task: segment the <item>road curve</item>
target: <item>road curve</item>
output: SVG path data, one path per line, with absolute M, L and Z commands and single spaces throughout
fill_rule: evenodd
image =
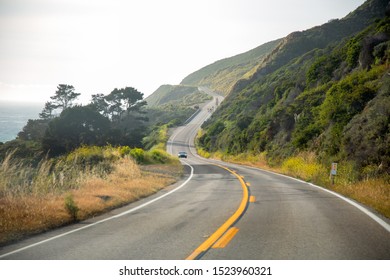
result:
M 250 201 L 245 213 L 234 226 L 235 234 L 225 248 L 211 247 L 206 253 L 202 255 L 202 259 L 344 259 L 390 259 L 390 229 L 389 220 L 379 216 L 357 203 L 322 188 L 303 181 L 255 168 L 203 159 L 197 156 L 192 142 L 190 149 L 193 164 L 221 164 L 239 174 L 249 186 Z
M 216 103 L 214 99 L 200 111 L 186 126 L 180 127 L 174 132 L 168 143 L 168 151 L 175 155 L 178 151 L 187 151 L 189 158 L 182 160 L 187 173 L 183 180 L 150 197 L 95 218 L 33 237 L 0 249 L 0 258 L 5 259 L 149 259 L 341 259 L 390 259 L 390 242 L 389 221 L 382 217 L 375 220 L 360 209 L 337 196 L 313 185 L 295 179 L 254 168 L 202 159 L 196 155 L 193 140 L 199 127 L 210 115 L 209 108 Z

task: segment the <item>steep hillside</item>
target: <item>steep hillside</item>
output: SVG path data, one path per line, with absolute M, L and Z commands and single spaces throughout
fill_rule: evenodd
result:
M 323 25 L 314 27 L 305 31 L 292 33 L 286 37 L 282 39 L 272 52 L 268 56 L 264 58 L 254 74 L 248 79 L 242 79 L 234 85 L 233 92 L 239 92 L 247 85 L 257 80 L 263 76 L 273 72 L 293 59 L 298 57 L 308 52 L 317 48 L 324 48 L 330 44 L 336 43 L 345 38 L 353 35 L 360 31 L 372 23 L 376 18 L 383 17 L 389 0 L 368 0 L 354 11 L 342 19 L 334 19 Z
M 389 16 L 385 16 L 385 10 L 389 11 L 388 1 L 378 0 L 370 0 L 341 20 L 334 20 L 326 24 L 306 31 L 293 33 L 283 39 L 275 49 L 265 59 L 254 75 L 249 78 L 239 81 L 211 119 L 204 126 L 204 134 L 199 140 L 199 144 L 209 152 L 221 152 L 228 155 L 235 155 L 248 152 L 265 155 L 270 163 L 277 163 L 286 158 L 305 151 L 315 153 L 318 160 L 327 165 L 333 161 L 347 161 L 354 166 L 353 176 L 365 176 L 369 174 L 385 174 L 390 172 L 390 113 L 389 109 L 390 95 L 390 23 Z
M 315 48 L 323 48 L 332 42 L 336 42 L 361 30 L 365 27 L 372 23 L 372 19 L 382 16 L 388 1 L 378 0 L 368 1 L 341 20 L 331 20 L 326 24 L 301 32 L 296 32 L 291 34 L 285 38 L 269 42 L 247 52 L 228 58 L 222 59 L 200 69 L 184 78 L 181 83 L 183 85 L 206 86 L 219 93 L 227 96 L 232 91 L 239 91 L 245 87 L 247 83 L 250 83 L 258 78 L 258 77 L 274 71 L 292 59 L 298 57 Z
M 199 70 L 187 76 L 181 83 L 183 85 L 207 86 L 219 93 L 226 95 L 231 89 L 234 84 L 240 79 L 249 75 L 253 74 L 264 57 L 265 57 L 279 44 L 280 40 L 274 40 L 249 51 L 229 58 L 222 59 L 202 68 Z

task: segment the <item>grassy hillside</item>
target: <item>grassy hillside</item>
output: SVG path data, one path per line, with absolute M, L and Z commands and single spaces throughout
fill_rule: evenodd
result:
M 161 125 L 175 126 L 180 125 L 192 115 L 196 111 L 198 106 L 211 98 L 206 93 L 199 91 L 197 87 L 192 86 L 172 85 L 162 85 L 151 95 L 146 98 L 147 104 L 147 114 L 149 121 L 149 127 L 153 130 L 158 131 Z
M 217 61 L 200 69 L 184 78 L 181 83 L 183 85 L 206 86 L 223 95 L 227 95 L 231 92 L 237 92 L 243 89 L 246 85 L 255 81 L 260 77 L 274 71 L 294 58 L 296 58 L 316 48 L 323 48 L 332 42 L 334 43 L 361 30 L 370 24 L 377 17 L 383 15 L 385 9 L 388 1 L 380 0 L 368 1 L 356 10 L 340 20 L 331 20 L 326 24 L 301 32 L 295 32 L 284 38 L 269 42 L 247 52 L 228 58 Z
M 371 24 L 379 17 L 383 17 L 388 3 L 388 0 L 369 0 L 342 19 L 334 19 L 323 25 L 314 27 L 305 31 L 292 33 L 281 40 L 271 53 L 264 58 L 254 74 L 250 78 L 241 80 L 234 85 L 233 92 L 239 92 L 249 84 L 255 82 L 262 77 L 275 71 L 293 59 L 297 58 L 312 50 L 319 48 L 320 49 L 326 48 L 329 44 L 336 44 L 342 40 L 359 32 Z
M 202 68 L 199 70 L 189 75 L 182 80 L 181 84 L 186 85 L 194 85 L 198 86 L 201 85 L 209 87 L 215 91 L 225 95 L 230 91 L 232 86 L 240 79 L 253 73 L 261 62 L 263 58 L 271 52 L 278 44 L 281 40 L 274 40 L 276 41 L 269 42 L 247 52 L 228 58 L 222 59 Z
M 249 79 L 239 81 L 212 117 L 204 126 L 198 140 L 201 153 L 239 162 L 264 163 L 282 172 L 324 185 L 373 207 L 390 218 L 390 148 L 390 10 L 387 1 L 370 0 L 343 19 L 287 36 Z M 329 183 L 329 169 L 332 162 L 339 162 L 339 172 L 334 186 Z
M 145 99 L 148 107 L 156 107 L 168 104 L 174 104 L 186 106 L 192 106 L 204 102 L 209 97 L 204 93 L 199 91 L 197 87 L 195 86 L 171 85 L 161 85 L 158 89 Z
M 259 152 L 266 151 L 269 157 L 275 160 L 284 158 L 302 150 L 313 150 L 324 159 L 332 160 L 351 159 L 363 167 L 373 164 L 384 168 L 390 164 L 385 151 L 387 133 L 388 113 L 383 107 L 387 101 L 389 90 L 388 86 L 389 46 L 390 33 L 388 16 L 384 16 L 386 1 L 370 0 L 344 19 L 337 21 L 339 33 L 333 36 L 327 36 L 330 25 L 337 24 L 332 22 L 297 34 L 293 33 L 285 38 L 279 47 L 268 58 L 268 64 L 249 79 L 238 83 L 214 115 L 204 127 L 206 133 L 199 141 L 207 151 L 221 151 L 228 154 L 236 154 L 248 151 Z M 366 139 L 365 147 L 374 146 L 379 149 L 371 156 L 363 160 L 362 152 L 358 147 L 362 147 L 362 139 Z M 352 24 L 358 15 L 369 26 L 361 29 L 359 34 L 355 32 L 362 24 L 357 27 Z M 368 113 L 381 103 L 382 108 L 376 108 L 386 115 L 377 116 Z M 319 48 L 317 43 L 310 48 L 308 42 L 314 42 L 313 38 L 319 38 L 323 47 Z M 352 36 L 340 36 L 346 30 L 352 31 Z M 363 135 L 365 130 L 369 131 L 373 135 L 369 140 L 367 135 Z M 360 136 L 354 134 L 355 128 L 362 132 Z M 377 141 L 376 145 L 369 141 Z

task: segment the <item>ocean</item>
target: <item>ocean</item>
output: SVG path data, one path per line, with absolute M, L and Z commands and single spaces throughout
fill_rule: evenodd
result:
M 15 139 L 17 135 L 23 128 L 27 123 L 28 119 L 39 119 L 39 114 L 42 110 L 45 104 L 35 103 L 28 103 L 16 102 L 0 101 L 0 142 L 6 142 Z

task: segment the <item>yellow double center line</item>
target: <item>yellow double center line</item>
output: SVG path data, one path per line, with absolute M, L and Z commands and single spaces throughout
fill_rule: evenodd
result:
M 193 260 L 198 259 L 214 245 L 221 237 L 223 235 L 236 223 L 245 211 L 247 207 L 249 200 L 249 192 L 248 187 L 242 177 L 234 171 L 230 169 L 220 165 L 215 165 L 226 170 L 236 176 L 240 182 L 243 190 L 243 194 L 241 202 L 238 208 L 234 214 L 219 228 L 206 240 L 190 255 L 185 260 Z

